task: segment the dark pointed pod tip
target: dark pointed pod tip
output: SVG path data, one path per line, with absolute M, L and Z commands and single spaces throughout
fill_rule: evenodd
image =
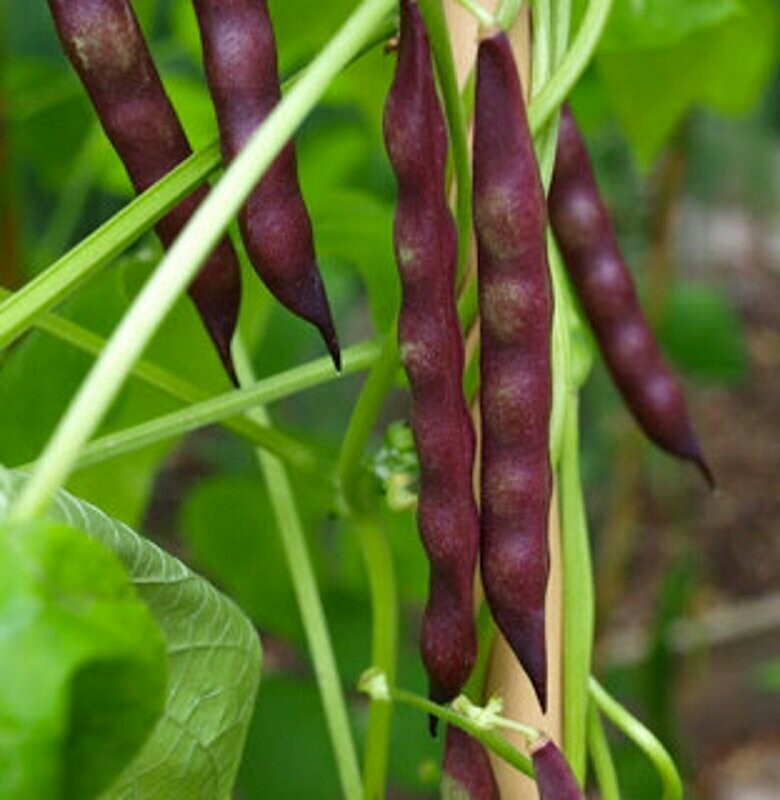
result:
M 313 269 L 309 270 L 304 282 L 300 288 L 294 303 L 285 303 L 292 311 L 307 320 L 318 329 L 337 371 L 341 372 L 342 362 L 339 342 L 325 288 L 316 265 Z
M 717 491 L 717 483 L 713 472 L 703 454 L 698 438 L 690 428 L 686 435 L 673 452 L 679 457 L 689 461 L 698 468 L 709 488 L 713 492 Z
M 439 721 L 438 717 L 432 714 L 429 714 L 428 719 L 428 728 L 431 738 L 435 739 L 438 737 Z

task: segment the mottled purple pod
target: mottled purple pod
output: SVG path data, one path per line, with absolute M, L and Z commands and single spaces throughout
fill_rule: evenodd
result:
M 192 154 L 184 131 L 165 91 L 131 6 L 128 0 L 48 0 L 63 48 L 85 87 L 105 131 L 123 163 L 136 191 L 142 193 Z M 222 239 L 189 288 L 189 292 L 232 380 L 237 382 L 230 352 L 230 343 L 236 327 L 240 303 L 240 272 L 235 252 L 228 239 Z M 207 187 L 201 187 L 184 200 L 156 224 L 156 232 L 167 249 L 178 236 L 208 192 Z
M 462 387 L 464 352 L 455 299 L 456 232 L 445 191 L 447 143 L 446 128 L 433 77 L 429 42 L 417 3 L 404 0 L 401 4 L 401 31 L 395 77 L 387 101 L 384 120 L 385 141 L 399 188 L 394 230 L 394 244 L 402 287 L 402 306 L 399 319 L 399 343 L 412 397 L 411 423 L 420 462 L 419 527 L 430 564 L 430 587 L 421 633 L 421 648 L 430 683 L 430 697 L 439 703 L 454 699 L 468 679 L 476 657 L 477 642 L 473 609 L 473 585 L 478 549 L 478 517 L 472 484 L 475 438 Z
M 546 707 L 547 681 L 545 626 L 545 598 L 549 569 L 547 530 L 552 481 L 549 448 L 549 425 L 552 397 L 550 348 L 553 302 L 545 239 L 546 220 L 545 201 L 528 125 L 520 82 L 510 44 L 503 32 L 482 40 L 478 53 L 474 135 L 474 219 L 477 238 L 481 352 L 482 483 L 481 568 L 486 597 L 497 624 L 531 680 L 542 707 Z
M 563 107 L 557 155 L 549 201 L 552 226 L 575 289 L 613 379 L 631 412 L 648 437 L 668 453 L 695 463 L 712 486 L 713 479 L 690 421 L 682 387 L 664 360 L 657 342 L 641 309 L 630 271 L 621 255 L 606 208 L 599 192 L 584 142 L 570 109 Z
M 446 736 L 443 766 L 442 797 L 462 800 L 500 800 L 499 790 L 487 752 L 480 742 L 455 726 L 448 726 Z
M 300 189 L 294 145 L 291 140 L 273 163 L 253 191 L 239 215 L 241 233 L 250 259 L 257 273 L 276 298 L 292 312 L 318 328 L 336 365 L 340 369 L 340 351 L 328 301 L 316 259 L 311 221 Z M 224 159 L 231 162 L 281 99 L 274 32 L 265 0 L 194 0 L 203 49 L 205 71 L 217 115 Z
M 532 758 L 540 800 L 585 800 L 585 796 L 579 786 L 564 756 L 553 742 L 545 739 L 542 743 L 535 748 L 532 754 Z

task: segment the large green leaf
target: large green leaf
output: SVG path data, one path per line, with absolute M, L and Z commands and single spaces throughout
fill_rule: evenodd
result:
M 699 29 L 683 40 L 669 46 L 627 51 L 604 51 L 598 57 L 598 68 L 606 83 L 612 102 L 626 134 L 641 162 L 648 165 L 688 111 L 696 105 L 705 105 L 723 113 L 738 114 L 747 112 L 755 105 L 772 74 L 777 60 L 778 8 L 774 0 L 744 0 L 745 12 L 718 24 Z
M 0 523 L 0 693 L 0 797 L 48 800 L 92 799 L 109 786 L 151 733 L 162 711 L 165 697 L 166 661 L 162 636 L 147 607 L 139 599 L 116 556 L 77 530 L 54 521 L 40 520 L 26 524 Z
M 259 681 L 261 654 L 256 631 L 235 604 L 164 551 L 90 505 L 60 491 L 51 516 L 81 530 L 110 548 L 122 561 L 140 597 L 150 609 L 164 635 L 168 656 L 169 686 L 164 713 L 140 753 L 123 772 L 105 798 L 160 800 L 220 800 L 228 796 L 237 772 Z M 0 513 L 25 479 L 19 472 L 0 471 Z
M 618 50 L 629 50 L 665 47 L 678 43 L 696 31 L 722 22 L 739 14 L 743 9 L 742 0 L 686 0 L 682 3 L 677 0 L 616 0 L 607 26 L 600 44 L 601 49 Z

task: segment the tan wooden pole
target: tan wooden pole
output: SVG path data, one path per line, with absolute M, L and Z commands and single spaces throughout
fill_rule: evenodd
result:
M 562 737 L 562 717 L 561 700 L 562 584 L 560 536 L 556 497 L 553 498 L 549 529 L 551 568 L 547 597 L 548 707 L 547 715 L 543 715 L 529 681 L 503 637 L 498 636 L 491 655 L 485 692 L 485 697 L 498 693 L 504 698 L 506 715 L 542 729 L 560 745 Z M 476 19 L 453 0 L 443 0 L 460 82 L 463 86 L 475 62 L 479 34 Z M 502 797 L 506 800 L 536 800 L 538 796 L 534 783 L 500 759 L 492 759 Z M 510 34 L 526 96 L 529 92 L 531 73 L 531 51 L 530 18 L 526 4 Z M 506 734 L 520 749 L 524 749 L 524 741 L 520 734 Z M 495 10 L 499 0 L 483 0 L 484 7 Z

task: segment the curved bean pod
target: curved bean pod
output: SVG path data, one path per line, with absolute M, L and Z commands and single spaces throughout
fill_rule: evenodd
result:
M 443 789 L 449 784 L 449 790 L 441 792 L 444 797 L 456 797 L 465 800 L 500 800 L 500 793 L 487 752 L 481 743 L 455 726 L 448 726 L 447 730 L 443 763 Z
M 530 678 L 543 709 L 546 705 L 547 675 L 545 629 L 545 598 L 549 569 L 547 528 L 552 482 L 549 449 L 549 425 L 552 396 L 550 341 L 553 311 L 553 299 L 547 259 L 545 202 L 516 66 L 507 36 L 500 32 L 481 41 L 478 54 L 474 134 L 474 217 L 478 246 L 478 270 L 481 343 L 482 486 L 481 569 L 486 596 L 496 622 Z
M 137 193 L 145 191 L 188 157 L 192 152 L 184 131 L 166 93 L 132 8 L 127 0 L 49 0 L 49 5 L 62 46 L 85 87 L 107 136 L 121 159 Z M 232 380 L 237 382 L 230 352 L 230 343 L 237 324 L 240 302 L 240 272 L 235 252 L 228 239 L 223 238 L 189 288 L 189 292 Z M 165 248 L 169 248 L 209 191 L 202 186 L 182 201 L 156 224 L 156 231 Z
M 274 296 L 293 313 L 315 325 L 319 330 L 336 365 L 340 369 L 340 351 L 329 305 L 316 260 L 311 222 L 299 185 L 294 145 L 291 140 L 253 191 L 239 215 L 241 233 L 254 269 Z M 230 163 L 281 99 L 274 34 L 265 0 L 194 0 L 203 49 L 205 70 L 219 125 L 224 160 Z
M 564 756 L 553 742 L 546 739 L 533 750 L 532 757 L 540 800 L 584 800 L 585 796 L 579 786 Z
M 399 343 L 412 397 L 411 423 L 420 461 L 419 527 L 430 564 L 429 594 L 421 632 L 422 654 L 429 678 L 431 699 L 442 704 L 455 698 L 469 676 L 476 657 L 477 641 L 473 609 L 473 585 L 478 549 L 479 524 L 472 484 L 475 438 L 462 387 L 464 350 L 455 301 L 456 231 L 445 193 L 447 141 L 445 124 L 434 82 L 428 38 L 417 3 L 401 0 L 401 32 L 396 72 L 387 102 L 384 120 L 385 141 L 398 184 L 398 200 L 394 228 L 394 244 L 402 286 L 402 306 L 399 319 Z
M 711 486 L 714 482 L 689 418 L 682 387 L 664 360 L 657 342 L 642 311 L 630 272 L 622 257 L 603 201 L 600 195 L 583 138 L 568 107 L 563 108 L 556 161 L 549 199 L 551 222 L 572 282 L 614 381 L 629 409 L 647 436 L 668 453 L 695 463 Z

